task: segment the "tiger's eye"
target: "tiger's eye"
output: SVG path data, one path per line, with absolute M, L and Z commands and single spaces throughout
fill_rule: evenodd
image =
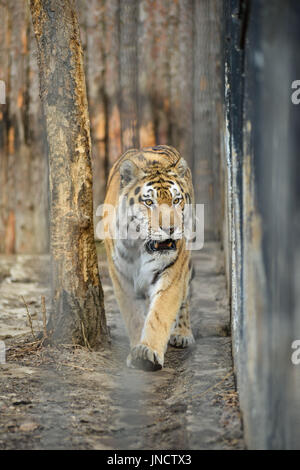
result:
M 180 201 L 180 198 L 175 198 L 173 202 L 173 204 L 177 205 Z
M 147 206 L 151 206 L 153 203 L 154 202 L 150 199 L 147 199 L 144 201 Z

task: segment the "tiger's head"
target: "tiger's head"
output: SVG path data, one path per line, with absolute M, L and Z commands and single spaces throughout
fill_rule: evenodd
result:
M 191 205 L 193 201 L 193 195 L 191 179 L 191 173 L 186 162 L 174 148 L 167 146 L 157 146 L 136 151 L 130 151 L 123 156 L 119 166 L 120 182 L 120 189 L 119 220 L 122 220 L 122 214 L 127 214 L 126 228 L 129 238 L 141 239 L 148 253 L 161 252 L 165 253 L 176 249 L 178 240 L 183 239 L 183 215 L 186 205 Z

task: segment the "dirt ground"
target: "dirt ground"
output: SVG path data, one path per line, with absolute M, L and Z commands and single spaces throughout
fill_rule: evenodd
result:
M 196 343 L 191 349 L 181 350 L 169 347 L 164 369 L 156 372 L 145 372 L 126 369 L 125 362 L 129 347 L 123 324 L 114 297 L 105 261 L 100 253 L 100 270 L 104 290 L 107 318 L 111 333 L 111 346 L 105 351 L 93 352 L 65 344 L 58 349 L 49 347 L 38 348 L 32 335 L 22 295 L 32 316 L 34 335 L 42 329 L 41 296 L 45 294 L 47 307 L 49 312 L 49 256 L 0 256 L 0 340 L 4 341 L 6 349 L 6 363 L 0 365 L 0 449 L 227 449 L 244 449 L 239 409 L 232 368 L 229 310 L 226 295 L 222 255 L 217 244 L 206 243 L 205 248 L 194 256 L 196 274 L 193 282 L 192 305 L 192 322 Z

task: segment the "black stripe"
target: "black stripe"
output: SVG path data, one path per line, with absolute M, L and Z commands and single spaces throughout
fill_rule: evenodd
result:
M 157 271 L 154 276 L 151 283 L 152 285 L 156 283 L 157 279 L 160 274 L 160 273 L 161 272 Z
M 165 291 L 167 289 L 159 289 L 156 293 L 155 291 L 155 296 L 156 296 Z
M 171 262 L 160 271 L 158 271 L 155 273 L 151 283 L 152 285 L 156 283 L 158 279 L 163 273 L 166 269 L 170 268 L 176 262 L 178 258 L 178 254 L 177 257 Z

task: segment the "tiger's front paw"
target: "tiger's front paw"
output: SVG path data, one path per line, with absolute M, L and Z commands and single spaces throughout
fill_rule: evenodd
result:
M 147 371 L 155 371 L 161 369 L 163 366 L 163 359 L 159 356 L 157 352 L 153 350 L 149 347 L 143 344 L 139 344 L 133 348 L 130 353 L 127 359 L 127 366 L 132 368 L 141 369 Z
M 170 337 L 169 343 L 173 346 L 179 348 L 185 348 L 196 342 L 195 341 L 193 335 L 191 334 L 187 336 L 184 336 L 180 334 L 172 334 Z

